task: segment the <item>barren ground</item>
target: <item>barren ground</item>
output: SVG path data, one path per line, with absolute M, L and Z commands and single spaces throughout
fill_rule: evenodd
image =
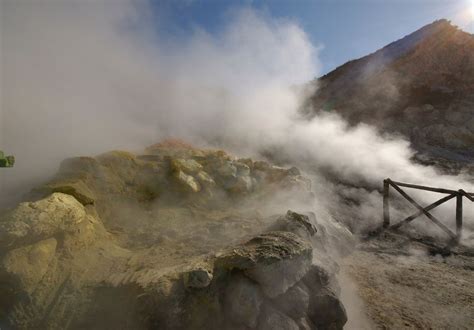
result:
M 382 247 L 373 241 L 361 245 L 359 249 L 345 259 L 343 265 L 343 272 L 355 282 L 357 294 L 365 305 L 366 315 L 373 323 L 373 327 L 379 329 L 400 329 L 404 328 L 419 329 L 474 329 L 474 259 L 469 251 L 443 257 L 439 254 L 429 253 L 426 245 L 415 242 L 398 242 L 390 247 L 384 242 Z

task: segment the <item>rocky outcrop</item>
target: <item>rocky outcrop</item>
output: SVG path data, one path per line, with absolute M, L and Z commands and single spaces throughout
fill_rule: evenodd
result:
M 30 245 L 11 250 L 5 255 L 2 261 L 2 268 L 4 272 L 12 277 L 12 281 L 18 283 L 18 286 L 25 290 L 28 294 L 32 294 L 35 288 L 47 271 L 49 266 L 55 255 L 57 244 L 57 240 L 53 238 L 49 238 Z
M 86 250 L 100 240 L 107 238 L 107 232 L 100 222 L 80 203 L 70 195 L 59 193 L 53 193 L 47 197 L 34 202 L 25 202 L 0 217 L 0 318 L 2 326 L 16 328 L 25 328 L 44 327 L 43 321 L 47 316 L 51 307 L 54 303 L 55 295 L 61 294 L 62 286 L 67 283 L 73 269 L 76 277 L 82 276 L 81 272 L 85 271 L 88 266 L 75 258 L 81 251 Z M 90 265 L 94 265 L 95 260 L 91 256 Z M 73 267 L 77 261 L 79 267 Z
M 79 202 L 84 205 L 94 204 L 95 198 L 94 194 L 87 186 L 83 181 L 79 181 L 64 182 L 66 181 L 54 182 L 48 184 L 41 188 L 45 190 L 47 195 L 56 192 L 67 194 L 72 196 Z
M 258 285 L 244 276 L 239 275 L 235 275 L 227 287 L 224 293 L 225 297 L 224 304 L 224 312 L 226 316 L 228 316 L 232 323 L 251 328 L 257 327 L 258 323 L 258 319 L 261 311 L 261 307 L 264 301 L 264 297 Z
M 311 239 L 323 234 L 323 230 L 318 233 L 308 216 L 289 211 L 286 216 L 278 217 L 278 226 L 295 230 L 286 230 L 265 232 L 240 245 L 229 247 L 194 265 L 183 271 L 176 270 L 159 280 L 149 278 L 146 282 L 138 277 L 128 276 L 122 281 L 111 283 L 113 290 L 122 290 L 141 283 L 143 293 L 137 309 L 146 315 L 143 327 L 149 327 L 179 329 L 341 329 L 347 320 L 345 309 L 338 297 L 339 289 L 334 273 L 328 268 L 313 263 L 313 253 L 325 253 L 312 248 Z M 307 225 L 301 225 L 301 219 L 308 221 Z
M 240 270 L 249 278 L 259 284 L 263 292 L 270 297 L 275 297 L 283 293 L 301 279 L 308 270 L 312 261 L 312 248 L 310 242 L 302 239 L 296 235 L 290 232 L 270 232 L 256 237 L 249 241 L 244 245 L 233 249 L 230 253 L 220 256 L 216 262 L 219 267 L 229 270 Z
M 338 237 L 345 237 L 347 232 L 317 221 L 314 213 L 302 214 L 290 211 L 281 216 L 263 214 L 260 205 L 282 191 L 310 196 L 309 183 L 296 168 L 287 169 L 248 159 L 235 159 L 221 151 L 194 150 L 186 147 L 184 152 L 172 150 L 158 146 L 143 155 L 115 151 L 94 158 L 83 157 L 66 160 L 54 180 L 33 191 L 30 201 L 21 203 L 0 217 L 0 326 L 8 328 L 62 329 L 66 323 L 69 329 L 100 328 L 161 329 L 291 329 L 342 328 L 346 320 L 344 309 L 339 299 L 335 277 L 337 269 L 332 251 Z
M 165 142 L 164 146 L 158 145 L 147 149 L 147 154 L 137 155 L 121 151 L 108 152 L 97 157 L 80 157 L 68 159 L 61 164 L 60 171 L 52 181 L 34 190 L 33 198 L 45 197 L 54 192 L 59 192 L 73 196 L 83 205 L 98 204 L 99 214 L 110 200 L 118 197 L 147 202 L 163 200 L 169 203 L 173 200 L 192 200 L 201 204 L 210 203 L 217 200 L 221 205 L 226 197 L 231 204 L 236 196 L 240 198 L 251 195 L 265 196 L 277 191 L 286 190 L 296 190 L 302 193 L 309 193 L 311 189 L 310 181 L 295 168 L 286 169 L 275 166 L 263 161 L 253 161 L 249 159 L 235 159 L 223 151 L 193 149 L 189 148 L 170 149 Z
M 208 267 L 199 265 L 195 267 L 191 270 L 183 274 L 184 285 L 187 289 L 204 288 L 209 286 L 213 278 L 212 270 Z
M 70 233 L 80 228 L 81 223 L 87 220 L 85 208 L 73 197 L 69 195 L 58 193 L 54 193 L 47 198 L 34 202 L 28 202 L 22 203 L 12 211 L 3 216 L 0 220 L 0 246 L 12 246 L 21 244 L 23 242 L 29 242 L 44 238 L 51 237 L 59 234 Z

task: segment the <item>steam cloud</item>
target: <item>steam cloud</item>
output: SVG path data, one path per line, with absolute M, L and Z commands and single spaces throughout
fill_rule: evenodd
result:
M 15 169 L 0 172 L 2 200 L 43 180 L 56 171 L 57 165 L 65 157 L 94 154 L 113 149 L 127 149 L 138 150 L 167 136 L 179 137 L 201 145 L 220 146 L 242 155 L 258 156 L 267 149 L 277 150 L 283 158 L 315 175 L 316 187 L 321 193 L 334 190 L 317 171 L 322 168 L 330 168 L 333 173 L 348 182 L 365 181 L 378 186 L 383 178 L 390 177 L 411 182 L 474 190 L 465 178 L 440 175 L 432 168 L 413 164 L 410 160 L 412 153 L 406 141 L 381 137 L 373 128 L 362 125 L 352 128 L 335 115 L 318 116 L 310 122 L 298 118 L 297 112 L 307 91 L 300 87 L 318 75 L 319 65 L 317 58 L 319 47 L 312 45 L 304 31 L 294 22 L 271 17 L 246 7 L 233 12 L 220 32 L 212 34 L 198 27 L 189 35 L 179 40 L 169 40 L 160 31 L 159 18 L 153 17 L 148 2 L 127 0 L 113 1 L 98 1 L 52 0 L 39 2 L 5 0 L 0 5 L 2 111 L 0 148 L 18 157 Z M 366 218 L 380 219 L 379 196 L 370 191 L 363 191 L 365 203 L 358 209 Z M 345 195 L 360 195 L 360 191 L 346 190 Z
M 277 21 L 249 9 L 242 9 L 230 17 L 226 27 L 217 35 L 211 35 L 198 28 L 185 40 L 171 42 L 162 40 L 152 29 L 160 23 L 152 22 L 146 1 L 44 1 L 40 3 L 32 1 L 2 1 L 2 73 L 3 93 L 2 148 L 16 154 L 18 162 L 17 167 L 8 173 L 6 184 L 31 181 L 32 178 L 44 178 L 45 171 L 51 173 L 60 160 L 68 156 L 96 153 L 115 148 L 142 148 L 164 136 L 175 136 L 204 141 L 231 137 L 243 141 L 254 141 L 270 129 L 285 128 L 287 116 L 297 107 L 297 100 L 288 89 L 288 85 L 308 81 L 316 75 L 315 50 L 302 30 L 291 22 Z
M 221 147 L 243 156 L 261 157 L 268 149 L 283 162 L 300 167 L 312 176 L 317 197 L 313 205 L 301 205 L 302 210 L 315 209 L 319 221 L 329 221 L 339 211 L 342 218 L 352 218 L 369 226 L 380 223 L 381 197 L 375 188 L 387 177 L 409 182 L 474 191 L 466 178 L 441 175 L 433 168 L 414 164 L 410 159 L 413 153 L 406 141 L 381 136 L 371 127 L 364 125 L 351 128 L 337 115 L 319 115 L 310 122 L 298 117 L 298 111 L 311 87 L 306 84 L 319 75 L 318 54 L 320 47 L 312 45 L 304 31 L 295 22 L 273 18 L 246 7 L 233 12 L 220 32 L 212 34 L 198 27 L 185 38 L 171 41 L 161 34 L 159 18 L 153 17 L 147 0 L 88 1 L 70 0 L 2 0 L 0 7 L 0 149 L 17 157 L 15 168 L 0 170 L 0 207 L 54 174 L 60 161 L 67 157 L 96 154 L 113 149 L 139 150 L 166 137 L 179 137 L 201 146 Z M 344 300 L 349 307 L 350 321 L 368 322 L 358 319 L 363 313 L 354 293 L 344 289 Z M 356 187 L 335 184 L 323 174 L 328 170 L 337 178 Z M 358 202 L 354 207 L 342 206 L 342 197 Z M 443 217 L 453 217 L 452 206 L 439 211 Z M 474 213 L 471 206 L 464 211 L 471 217 Z M 418 195 L 428 203 L 431 196 Z M 289 206 L 281 202 L 281 213 Z M 366 188 L 356 188 L 361 181 Z M 343 279 L 344 288 L 349 280 Z

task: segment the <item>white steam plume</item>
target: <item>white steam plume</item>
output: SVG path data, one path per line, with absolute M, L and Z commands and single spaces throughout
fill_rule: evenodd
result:
M 306 82 L 316 75 L 315 50 L 302 30 L 294 23 L 276 20 L 248 9 L 242 9 L 232 16 L 220 34 L 211 35 L 202 30 L 196 30 L 185 40 L 174 42 L 161 42 L 160 35 L 152 32 L 156 26 L 147 14 L 149 7 L 146 1 L 1 1 L 2 75 L 2 107 L 4 115 L 1 125 L 3 140 L 2 148 L 17 155 L 16 168 L 0 174 L 6 178 L 6 188 L 44 178 L 55 171 L 58 163 L 64 157 L 95 153 L 115 148 L 141 148 L 167 135 L 207 140 L 231 137 L 242 141 L 259 139 L 269 128 L 285 128 L 286 115 L 296 109 L 297 101 L 287 85 Z
M 320 116 L 309 122 L 297 118 L 297 110 L 304 96 L 295 86 L 302 85 L 317 76 L 319 65 L 317 58 L 319 48 L 312 45 L 304 31 L 294 22 L 272 18 L 264 13 L 245 8 L 234 11 L 220 32 L 213 33 L 197 28 L 185 38 L 171 41 L 163 37 L 146 1 L 120 0 L 116 1 L 34 0 L 17 1 L 7 0 L 0 3 L 2 111 L 1 125 L 2 149 L 17 156 L 17 163 L 14 169 L 0 171 L 0 176 L 4 179 L 2 200 L 18 186 L 23 191 L 55 172 L 58 164 L 64 157 L 93 154 L 113 149 L 140 149 L 166 136 L 180 137 L 199 144 L 218 145 L 244 155 L 258 155 L 263 149 L 276 148 L 296 165 L 312 171 L 324 166 L 348 182 L 361 180 L 378 185 L 385 176 L 416 183 L 473 190 L 462 178 L 438 175 L 433 168 L 413 164 L 409 159 L 412 153 L 405 141 L 383 138 L 368 126 L 349 127 L 337 116 Z M 363 212 L 379 217 L 373 194 L 369 194 Z

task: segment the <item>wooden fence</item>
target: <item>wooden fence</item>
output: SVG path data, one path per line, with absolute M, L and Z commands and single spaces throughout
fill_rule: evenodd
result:
M 383 189 L 383 228 L 391 228 L 395 229 L 418 218 L 419 216 L 424 215 L 435 224 L 450 236 L 451 239 L 459 241 L 462 233 L 463 221 L 463 199 L 464 197 L 474 203 L 474 193 L 468 193 L 461 189 L 456 191 L 447 189 L 429 187 L 392 181 L 391 179 L 385 179 Z M 400 222 L 390 225 L 389 196 L 390 186 L 419 210 L 417 212 L 409 216 Z M 429 212 L 444 203 L 456 197 L 456 233 L 454 233 L 439 220 Z M 427 206 L 423 207 L 404 191 L 401 187 L 409 188 L 445 194 L 446 196 Z

